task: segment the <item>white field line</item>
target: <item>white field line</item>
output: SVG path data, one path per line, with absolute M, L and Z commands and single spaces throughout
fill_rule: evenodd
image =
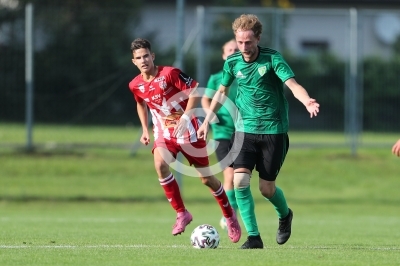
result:
M 0 222 L 5 222 L 3 223 L 12 222 L 46 222 L 69 223 L 73 222 L 86 223 L 124 223 L 129 222 L 142 223 L 146 223 L 150 222 L 155 223 L 173 223 L 175 218 L 175 217 L 171 216 L 171 218 L 151 218 L 145 219 L 141 217 L 123 218 L 91 218 L 93 217 L 87 218 L 65 218 L 43 217 L 36 217 L 22 218 L 16 217 L 18 218 L 12 217 L 14 218 L 8 217 L 0 217 Z
M 150 245 L 138 244 L 136 245 L 81 245 L 83 246 L 77 245 L 0 245 L 0 249 L 130 249 L 153 248 L 169 248 L 173 249 L 177 248 L 182 249 L 192 249 L 191 245 Z M 399 251 L 400 247 L 360 247 L 356 246 L 352 247 L 340 247 L 318 246 L 307 246 L 289 247 L 291 246 L 283 248 L 281 247 L 270 247 L 264 248 L 270 250 L 279 249 L 308 250 L 319 250 L 317 249 L 326 250 L 359 250 L 382 251 Z M 218 249 L 233 249 L 229 247 L 219 246 Z
M 128 249 L 151 248 L 185 248 L 192 247 L 185 245 L 168 245 L 164 246 L 160 245 L 148 245 L 139 244 L 135 245 L 82 245 L 84 246 L 76 245 L 37 245 L 39 246 L 33 245 L 0 245 L 0 249 L 24 249 L 28 248 L 35 249 L 81 249 L 79 248 L 88 249 Z

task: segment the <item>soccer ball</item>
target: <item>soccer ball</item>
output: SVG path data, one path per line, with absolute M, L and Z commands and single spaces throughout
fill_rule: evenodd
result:
M 220 241 L 220 237 L 218 232 L 214 226 L 207 224 L 203 224 L 196 227 L 191 234 L 191 243 L 194 248 L 199 249 L 214 249 L 218 247 Z

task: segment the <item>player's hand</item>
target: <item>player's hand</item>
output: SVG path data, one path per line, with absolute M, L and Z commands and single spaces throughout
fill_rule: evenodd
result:
M 147 146 L 150 142 L 150 137 L 147 131 L 146 134 L 144 131 L 140 139 L 140 142 Z
M 394 145 L 392 149 L 392 153 L 397 156 L 400 157 L 400 138 Z
M 315 99 L 310 98 L 305 104 L 307 110 L 310 114 L 310 118 L 314 117 L 312 116 L 317 116 L 317 115 L 319 112 L 319 106 L 320 106 L 316 101 Z
M 199 139 L 203 139 L 205 140 L 207 139 L 208 129 L 208 122 L 207 124 L 206 122 L 202 124 L 197 131 L 197 136 Z
M 190 123 L 190 117 L 183 113 L 179 120 L 178 124 L 174 127 L 174 129 L 173 134 L 172 132 L 173 137 L 178 138 L 182 136 L 188 128 L 188 124 Z

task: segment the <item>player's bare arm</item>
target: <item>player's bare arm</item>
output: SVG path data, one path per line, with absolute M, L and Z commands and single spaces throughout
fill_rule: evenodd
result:
M 310 117 L 317 116 L 317 115 L 319 111 L 319 106 L 320 106 L 316 101 L 315 99 L 311 98 L 305 89 L 299 84 L 297 82 L 294 78 L 289 78 L 285 83 L 285 84 L 292 92 L 295 98 L 296 98 L 301 102 L 303 103 L 307 110 L 310 114 Z
M 213 98 L 208 109 L 209 110 L 205 110 L 207 114 L 205 119 L 204 123 L 208 123 L 207 124 L 214 119 L 215 115 L 224 103 L 229 94 L 229 87 L 226 87 L 222 85 L 220 85 Z
M 212 98 L 210 98 L 205 94 L 204 94 L 201 100 L 201 104 L 204 109 L 209 109 L 210 107 L 210 103 L 211 105 Z
M 209 122 L 216 118 L 216 115 L 215 115 L 223 104 L 229 94 L 229 87 L 226 87 L 222 85 L 220 85 L 214 96 L 208 109 L 204 109 L 206 113 L 206 116 L 203 123 L 198 130 L 197 133 L 198 138 L 202 138 L 202 139 L 206 140 L 208 132 Z
M 140 103 L 138 101 L 137 106 L 137 110 L 138 116 L 142 126 L 142 130 L 143 132 L 141 137 L 140 140 L 144 145 L 148 145 L 150 142 L 150 136 L 149 134 L 147 124 L 148 126 L 148 112 L 146 103 L 144 101 Z
M 215 92 L 211 98 L 209 97 L 205 94 L 203 96 L 201 100 L 201 104 L 203 109 L 204 109 L 205 113 L 207 114 L 210 108 L 212 100 L 212 98 L 215 94 Z M 213 117 L 215 118 L 211 121 L 208 122 L 217 122 L 218 120 L 216 116 Z

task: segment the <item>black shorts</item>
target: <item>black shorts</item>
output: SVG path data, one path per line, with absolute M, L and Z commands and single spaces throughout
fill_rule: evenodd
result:
M 233 163 L 230 161 L 226 162 L 226 164 L 221 162 L 224 160 L 224 162 L 226 161 L 225 158 L 230 160 L 229 152 L 231 147 L 231 140 L 229 139 L 215 139 L 216 142 L 218 142 L 218 145 L 215 152 L 216 152 L 216 155 L 218 162 L 222 163 L 221 164 L 221 168 L 224 169 L 228 166 L 229 167 L 233 167 Z
M 235 139 L 230 151 L 232 158 L 234 161 L 234 169 L 243 168 L 249 169 L 251 172 L 255 167 L 259 174 L 259 178 L 269 181 L 275 181 L 278 174 L 282 166 L 289 148 L 289 139 L 287 133 L 279 134 L 254 134 L 238 132 L 235 132 Z

